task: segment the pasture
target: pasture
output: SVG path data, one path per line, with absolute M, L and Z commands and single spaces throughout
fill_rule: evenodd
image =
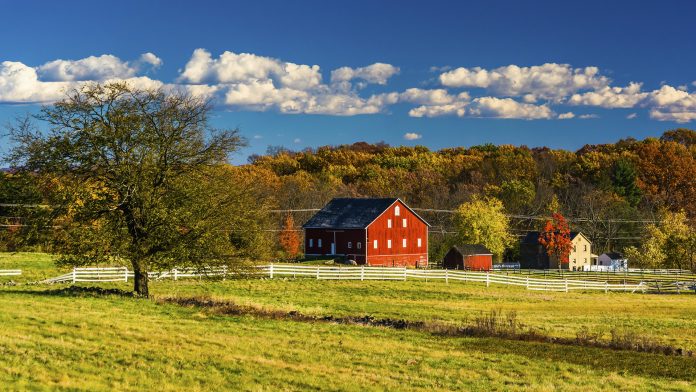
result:
M 312 389 L 349 390 L 499 389 L 564 390 L 693 390 L 696 358 L 492 338 L 442 336 L 424 331 L 284 319 L 248 314 L 223 314 L 200 307 L 163 303 L 157 299 L 172 297 L 212 298 L 267 311 L 294 311 L 317 316 L 365 316 L 460 325 L 492 310 L 515 311 L 520 322 L 551 336 L 574 338 L 580 329 L 607 334 L 612 330 L 632 331 L 670 345 L 696 351 L 696 297 L 692 294 L 643 294 L 591 292 L 537 292 L 518 287 L 435 281 L 320 281 L 309 279 L 252 279 L 152 281 L 153 299 L 137 299 L 120 295 L 63 290 L 70 285 L 31 285 L 26 283 L 66 272 L 54 266 L 48 254 L 0 254 L 0 269 L 22 268 L 23 276 L 0 279 L 0 385 L 9 390 L 42 389 L 87 390 L 205 390 L 231 388 L 246 390 L 301 390 Z M 131 289 L 127 283 L 99 283 L 101 288 Z M 1 285 L 13 279 L 18 285 Z

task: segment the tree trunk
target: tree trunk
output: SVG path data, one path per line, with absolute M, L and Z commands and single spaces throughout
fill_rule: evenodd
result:
M 139 262 L 133 260 L 134 280 L 134 293 L 141 297 L 149 297 L 148 282 L 148 276 L 147 269 Z

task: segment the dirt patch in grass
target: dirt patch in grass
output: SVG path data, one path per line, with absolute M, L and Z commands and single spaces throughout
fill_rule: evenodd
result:
M 208 297 L 193 296 L 195 297 L 163 297 L 155 299 L 158 304 L 175 304 L 181 306 L 203 308 L 214 314 L 223 315 L 249 315 L 271 319 L 286 320 L 305 322 L 321 322 L 391 328 L 399 330 L 414 330 L 442 336 L 461 337 L 497 338 L 509 340 L 522 341 L 629 351 L 678 356 L 693 357 L 693 352 L 661 343 L 653 338 L 630 331 L 611 329 L 609 339 L 605 339 L 602 332 L 591 332 L 586 329 L 579 330 L 575 338 L 554 337 L 542 330 L 526 326 L 518 321 L 516 312 L 503 312 L 499 310 L 493 310 L 487 313 L 482 313 L 471 321 L 459 326 L 435 322 L 413 321 L 389 318 L 377 318 L 369 315 L 359 316 L 324 316 L 308 315 L 294 310 L 290 311 L 239 305 L 227 300 L 218 300 Z

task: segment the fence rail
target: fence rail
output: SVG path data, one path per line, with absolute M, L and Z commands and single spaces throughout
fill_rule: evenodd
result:
M 415 280 L 440 280 L 445 282 L 482 283 L 488 287 L 493 284 L 524 287 L 529 290 L 565 292 L 576 291 L 603 291 L 607 293 L 611 291 L 638 292 L 696 292 L 696 275 L 691 274 L 688 280 L 684 274 L 680 279 L 670 281 L 649 279 L 633 281 L 612 282 L 608 280 L 584 279 L 588 274 L 576 273 L 569 279 L 570 274 L 563 277 L 553 274 L 544 276 L 536 275 L 509 274 L 504 272 L 483 272 L 448 270 L 428 270 L 420 269 L 373 267 L 306 266 L 285 264 L 272 264 L 257 267 L 254 271 L 244 273 L 248 276 L 275 278 L 281 277 L 304 278 L 311 278 L 319 280 L 394 280 L 398 281 Z M 110 267 L 108 268 L 75 268 L 69 273 L 43 281 L 43 283 L 111 282 L 127 282 L 135 275 L 125 267 Z M 155 280 L 200 277 L 215 277 L 240 276 L 239 272 L 229 270 L 225 267 L 198 269 L 184 268 L 148 273 L 148 277 Z
M 0 270 L 0 276 L 18 276 L 22 274 L 22 270 Z

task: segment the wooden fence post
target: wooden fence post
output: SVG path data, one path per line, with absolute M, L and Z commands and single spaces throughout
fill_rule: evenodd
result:
M 489 272 L 486 272 L 486 287 L 489 287 L 490 285 Z
M 273 262 L 272 264 L 271 262 L 269 271 L 270 275 L 270 279 L 273 279 L 273 275 L 274 269 Z
M 365 265 L 361 266 L 360 279 L 362 281 L 364 281 L 364 266 Z
M 316 279 L 319 280 L 320 276 L 320 267 L 317 267 L 316 270 Z
M 527 276 L 526 279 L 526 289 L 529 290 L 529 276 Z
M 565 279 L 565 292 L 568 293 L 568 279 Z
M 175 268 L 173 270 L 173 278 L 175 281 L 178 280 L 178 270 L 179 269 Z
M 445 269 L 445 279 L 447 285 L 448 283 L 448 269 Z
M 403 280 L 406 281 L 407 279 L 407 269 L 408 268 L 404 267 Z
M 124 267 L 124 282 L 128 282 L 128 268 L 126 267 Z
M 605 293 L 608 293 L 608 281 L 605 281 Z
M 74 267 L 72 273 L 72 283 L 74 284 L 76 281 L 76 267 Z

